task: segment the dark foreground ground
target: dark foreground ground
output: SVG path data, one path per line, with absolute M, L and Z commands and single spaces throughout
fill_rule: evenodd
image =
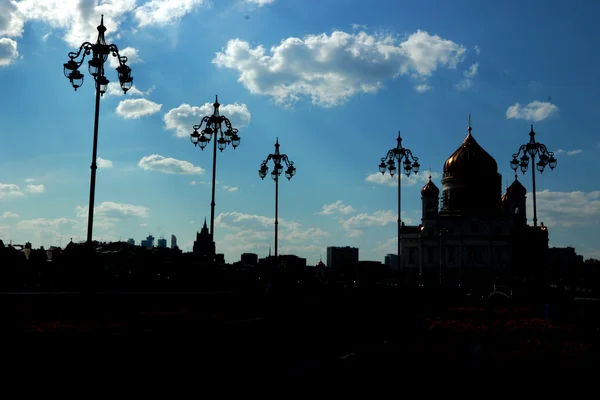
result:
M 326 299 L 319 297 L 285 298 L 242 297 L 232 293 L 195 293 L 181 294 L 2 294 L 0 298 L 5 359 L 35 364 L 39 361 L 59 360 L 84 368 L 103 365 L 110 370 L 169 370 L 182 367 L 208 382 L 214 377 L 233 376 L 285 384 L 290 393 L 301 392 L 322 381 L 338 386 L 369 377 L 381 378 L 398 376 L 407 371 L 454 371 L 458 368 L 515 368 L 548 369 L 597 366 L 600 359 L 599 326 L 595 306 L 589 306 L 583 319 L 581 307 L 546 307 L 542 305 L 484 304 L 462 306 L 422 304 L 393 298 L 352 298 Z

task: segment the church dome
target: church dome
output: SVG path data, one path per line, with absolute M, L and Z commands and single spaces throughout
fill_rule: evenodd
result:
M 436 198 L 439 196 L 440 192 L 439 188 L 435 185 L 431 179 L 431 176 L 429 176 L 429 180 L 424 186 L 421 190 L 421 193 L 422 197 L 431 197 Z
M 461 145 L 446 161 L 444 165 L 444 174 L 468 174 L 473 172 L 479 175 L 493 175 L 497 174 L 498 168 L 495 159 L 480 146 L 471 134 L 471 127 L 469 127 L 467 136 Z
M 505 193 L 509 196 L 516 196 L 521 197 L 526 195 L 527 194 L 527 190 L 516 178 L 515 180 L 509 187 Z

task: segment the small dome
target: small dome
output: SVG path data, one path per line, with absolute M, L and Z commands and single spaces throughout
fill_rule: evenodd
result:
M 447 159 L 444 165 L 444 174 L 467 174 L 474 173 L 480 175 L 493 175 L 497 174 L 498 168 L 495 159 L 480 146 L 471 134 L 471 127 L 469 127 L 467 136 L 460 147 Z
M 322 261 L 321 259 L 318 264 L 317 262 L 316 268 L 317 267 L 318 268 L 323 268 L 327 267 L 325 265 Z
M 515 180 L 509 187 L 505 193 L 509 196 L 520 196 L 518 197 L 524 196 L 527 194 L 527 190 L 516 178 Z
M 439 196 L 440 192 L 439 188 L 432 182 L 431 177 L 432 176 L 429 176 L 429 180 L 424 186 L 421 190 L 421 193 L 422 197 L 433 197 L 437 198 Z

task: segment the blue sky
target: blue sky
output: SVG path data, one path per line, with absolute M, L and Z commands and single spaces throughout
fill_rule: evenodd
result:
M 431 171 L 438 188 L 444 161 L 464 140 L 470 112 L 475 139 L 497 160 L 504 184 L 514 179 L 509 164 L 512 155 L 527 139 L 532 122 L 539 140 L 557 154 L 558 168 L 537 175 L 538 219 L 549 227 L 551 246 L 573 246 L 584 256 L 600 257 L 599 235 L 600 187 L 597 182 L 599 146 L 596 114 L 600 106 L 599 57 L 591 38 L 600 36 L 595 19 L 599 6 L 589 2 L 527 1 L 481 2 L 477 1 L 239 0 L 116 0 L 110 1 L 0 0 L 0 138 L 0 239 L 49 246 L 85 238 L 93 128 L 94 88 L 86 69 L 84 85 L 75 92 L 61 71 L 68 52 L 76 50 L 83 41 L 94 40 L 102 12 L 105 16 L 108 43 L 115 43 L 130 60 L 135 87 L 125 96 L 111 90 L 101 100 L 97 180 L 94 239 L 112 240 L 176 235 L 183 250 L 190 250 L 196 232 L 210 215 L 211 151 L 195 148 L 188 139 L 193 125 L 212 110 L 210 104 L 218 93 L 222 111 L 240 130 L 241 146 L 218 153 L 215 237 L 218 251 L 233 263 L 243 251 L 266 255 L 273 241 L 274 181 L 258 177 L 257 170 L 279 136 L 281 151 L 296 163 L 297 175 L 290 181 L 280 180 L 280 253 L 304 256 L 314 265 L 331 245 L 358 246 L 362 260 L 380 260 L 396 248 L 397 191 L 393 181 L 376 174 L 379 160 L 395 143 L 400 129 L 404 145 L 420 158 L 422 172 L 402 183 L 403 217 L 407 223 L 420 223 L 420 190 Z M 531 174 L 518 178 L 531 191 Z M 116 71 L 108 67 L 107 79 L 117 82 Z

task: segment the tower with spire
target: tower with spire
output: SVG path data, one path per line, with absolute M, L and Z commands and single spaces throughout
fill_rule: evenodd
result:
M 207 262 L 214 262 L 216 250 L 215 246 L 215 242 L 213 241 L 207 226 L 206 218 L 205 218 L 203 226 L 200 232 L 197 232 L 196 239 L 193 246 L 193 254 L 198 257 Z

